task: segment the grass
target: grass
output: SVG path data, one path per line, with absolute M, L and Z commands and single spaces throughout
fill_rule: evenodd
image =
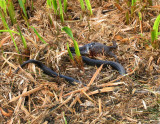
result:
M 65 112 L 63 112 L 64 123 L 67 124 L 67 120 L 65 116 Z
M 63 8 L 61 0 L 58 0 L 58 5 L 56 0 L 47 0 L 47 7 L 52 9 L 53 7 L 54 13 L 54 14 L 59 16 L 61 20 L 61 23 L 64 23 L 64 19 Z M 64 3 L 64 12 L 68 11 L 67 10 L 67 0 L 64 0 L 63 5 Z M 58 9 L 59 8 L 59 12 Z M 58 6 L 59 4 L 59 7 Z
M 92 8 L 89 0 L 85 0 L 88 11 L 89 9 L 90 15 L 93 15 Z
M 86 5 L 88 10 L 89 10 L 91 16 L 92 14 L 93 16 L 92 8 L 89 0 L 85 0 Z M 84 2 L 83 0 L 80 0 L 80 5 L 83 12 L 85 11 L 85 7 Z
M 18 25 L 17 28 L 19 32 L 19 33 L 15 31 L 11 30 L 0 30 L 0 32 L 8 32 L 12 34 L 13 33 L 18 34 L 21 38 L 24 48 L 27 48 L 27 44 L 25 39 L 21 32 L 20 28 L 19 27 Z M 12 38 L 12 40 L 13 40 L 13 39 Z M 15 42 L 15 44 L 16 44 L 16 43 Z M 17 45 L 16 46 L 17 48 Z
M 69 56 L 72 61 L 74 61 L 74 59 L 70 50 L 68 42 L 67 43 L 67 48 Z
M 68 27 L 64 27 L 61 29 L 67 33 L 70 38 L 71 36 L 71 38 L 73 41 L 76 55 L 78 58 L 81 56 L 78 45 L 77 41 L 74 39 L 71 29 Z
M 131 3 L 131 15 L 132 17 L 135 10 L 136 4 L 136 0 L 132 0 Z
M 52 9 L 53 8 L 55 14 L 57 15 L 58 6 L 57 5 L 57 1 L 55 0 L 47 0 L 47 7 Z
M 19 32 L 19 34 L 21 38 L 24 48 L 27 49 L 27 44 L 25 38 L 23 36 L 19 26 L 17 26 L 17 28 Z
M 80 5 L 83 12 L 85 11 L 85 7 L 84 2 L 83 0 L 80 0 Z
M 149 8 L 145 11 L 141 11 L 139 8 L 134 13 L 134 17 L 131 17 L 131 9 L 123 2 L 121 0 L 119 5 L 123 5 L 123 12 L 116 9 L 109 13 L 109 18 L 104 14 L 99 14 L 96 10 L 100 10 L 103 8 L 97 2 L 91 1 L 94 6 L 94 18 L 88 25 L 88 20 L 78 21 L 72 20 L 63 24 L 58 20 L 53 20 L 57 26 L 53 27 L 49 24 L 48 13 L 35 4 L 34 8 L 36 13 L 33 13 L 31 23 L 34 28 L 28 30 L 25 24 L 19 23 L 20 22 L 24 22 L 24 18 L 16 19 L 20 26 L 20 29 L 17 25 L 12 26 L 10 18 L 5 18 L 5 13 L 3 9 L 1 15 L 4 21 L 4 27 L 7 21 L 8 29 L 6 25 L 6 30 L 0 30 L 0 35 L 0 39 L 4 39 L 8 38 L 2 48 L 1 67 L 1 87 L 0 96 L 3 100 L 1 102 L 0 113 L 2 107 L 10 106 L 15 111 L 17 107 L 18 100 L 13 101 L 14 103 L 9 102 L 8 93 L 12 97 L 21 96 L 26 89 L 32 94 L 26 93 L 32 103 L 32 104 L 26 103 L 24 107 L 25 99 L 25 95 L 20 108 L 17 113 L 21 112 L 22 117 L 17 114 L 13 114 L 8 117 L 4 115 L 0 118 L 0 123 L 10 122 L 13 117 L 13 123 L 18 123 L 20 119 L 21 123 L 33 123 L 37 120 L 37 123 L 45 123 L 47 120 L 50 124 L 52 120 L 56 123 L 76 123 L 80 122 L 85 123 L 143 123 L 144 120 L 147 121 L 159 119 L 158 106 L 160 102 L 156 101 L 160 96 L 156 96 L 151 93 L 144 94 L 138 93 L 133 94 L 132 90 L 145 90 L 149 87 L 153 88 L 153 93 L 158 86 L 159 76 L 159 55 L 158 57 L 159 50 L 145 50 L 144 40 L 151 41 L 150 37 L 150 33 L 145 24 L 147 23 L 150 27 L 154 27 L 154 37 L 153 44 L 157 42 L 159 38 L 157 38 L 156 30 L 159 25 L 154 19 L 156 19 L 155 15 L 160 13 Z M 67 56 L 63 46 L 66 42 L 68 53 L 73 61 L 74 57 L 69 49 L 69 44 L 79 40 L 78 43 L 85 44 L 94 41 L 108 44 L 114 37 L 114 35 L 120 35 L 118 45 L 120 49 L 115 52 L 118 56 L 121 64 L 125 67 L 128 73 L 134 70 L 137 60 L 132 56 L 135 54 L 140 57 L 141 60 L 137 70 L 127 77 L 123 79 L 123 82 L 131 84 L 132 85 L 120 85 L 116 86 L 118 96 L 113 92 L 108 93 L 99 92 L 102 91 L 96 88 L 100 80 L 106 77 L 109 77 L 112 72 L 112 69 L 103 69 L 100 74 L 88 90 L 80 89 L 86 86 L 72 86 L 65 84 L 63 80 L 49 78 L 45 76 L 41 76 L 42 72 L 38 70 L 34 66 L 29 68 L 29 72 L 33 70 L 38 71 L 37 75 L 31 73 L 30 79 L 25 72 L 20 74 L 6 75 L 9 71 L 13 72 L 14 71 L 13 67 L 18 65 L 18 57 L 23 57 L 38 59 L 49 67 L 53 67 L 56 71 L 63 74 L 80 80 L 87 85 L 97 68 L 91 66 L 85 65 L 85 73 L 76 68 L 66 61 Z M 13 41 L 10 36 L 5 35 L 11 33 L 13 37 L 19 50 L 23 52 L 23 48 L 28 47 L 30 48 L 30 54 L 25 54 L 21 52 L 21 54 L 17 54 L 13 43 L 9 43 L 8 41 Z M 74 5 L 71 1 L 66 1 L 73 11 L 65 14 L 73 14 L 72 17 L 78 14 L 82 11 L 79 5 Z M 51 106 L 57 105 L 58 104 L 62 105 L 56 110 L 54 110 L 54 118 L 46 117 Z M 59 12 L 59 3 L 56 9 L 54 11 L 53 2 L 58 3 L 58 0 L 52 0 L 50 9 L 54 15 Z M 140 31 L 138 26 L 140 21 L 143 21 L 143 37 L 139 36 Z M 40 38 L 45 39 L 41 36 L 44 36 L 49 41 L 47 47 L 43 46 Z M 61 29 L 64 25 L 68 25 L 69 29 L 66 27 L 66 33 L 58 32 L 57 29 Z M 124 13 L 128 11 L 128 26 L 124 24 L 125 17 Z M 70 96 L 64 97 L 66 93 L 72 93 L 70 101 L 64 102 Z M 106 84 L 115 77 L 120 76 L 116 73 L 112 78 L 102 82 Z M 93 91 L 97 91 L 97 95 L 86 96 Z M 39 42 L 34 42 L 34 37 L 39 35 Z M 146 101 L 147 109 L 144 109 L 142 100 Z M 44 18 L 37 18 L 38 13 L 40 12 Z M 32 76 L 36 81 L 33 86 L 31 78 Z M 107 1 L 103 1 L 105 5 L 112 4 Z M 25 116 L 26 112 L 35 118 Z M 90 98 L 97 102 L 93 105 L 89 102 L 93 101 Z M 89 18 L 89 14 L 85 14 L 83 18 Z M 62 3 L 63 13 L 65 12 L 64 3 Z M 71 41 L 70 43 L 65 40 L 67 36 Z M 40 86 L 43 86 L 38 90 L 34 89 Z M 152 25 L 154 20 L 157 27 Z M 152 15 L 149 19 L 147 13 Z M 97 98 L 98 96 L 102 101 L 101 103 Z M 24 40 L 24 34 L 28 39 Z M 111 83 L 109 83 L 108 87 L 112 87 Z M 135 23 L 129 22 L 134 19 Z M 46 95 L 50 95 L 49 96 L 46 101 Z M 40 47 L 35 47 L 34 43 Z M 21 109 L 25 107 L 25 112 Z M 137 1 L 136 6 L 138 7 L 138 0 Z M 45 8 L 46 4 L 41 7 Z M 37 20 L 39 22 L 32 21 L 33 20 Z M 121 31 L 121 29 L 125 29 L 125 31 Z M 149 58 L 153 56 L 153 60 Z M 32 93 L 32 89 L 36 91 Z M 10 86 L 10 83 L 15 85 Z M 96 21 L 99 22 L 97 26 Z M 140 110 L 138 112 L 133 110 Z M 98 59 L 99 55 L 95 58 Z M 16 3 L 17 6 L 20 3 Z M 58 67 L 60 70 L 56 70 Z M 3 27 L 1 22 L 1 27 Z
M 157 43 L 158 35 L 160 35 L 160 31 L 159 33 L 158 31 L 160 20 L 160 15 L 158 15 L 155 21 L 153 26 L 153 30 L 151 32 L 151 39 L 152 43 L 151 41 L 153 47 L 156 48 L 160 47 L 159 46 L 158 41 Z
M 141 12 L 138 12 L 139 20 L 140 24 L 140 28 L 141 34 L 141 36 L 143 32 L 142 29 L 142 16 Z
M 45 44 L 47 43 L 39 34 L 36 29 L 32 26 L 31 27 L 34 31 L 40 40 Z
M 62 24 L 64 21 L 63 8 L 62 5 L 61 0 L 59 0 L 59 5 L 60 11 L 59 15 L 60 13 L 60 17 Z
M 5 16 L 1 8 L 0 10 L 0 14 L 2 21 L 4 29 L 7 29 L 5 18 Z
M 66 14 L 67 10 L 67 0 L 65 0 L 63 1 L 64 7 L 64 11 Z
M 55 0 L 52 1 L 54 12 L 56 15 L 57 13 L 57 7 L 58 9 L 57 5 L 57 1 Z
M 1 0 L 0 2 L 0 6 L 4 12 L 5 14 L 6 17 L 7 15 L 7 10 L 6 1 L 5 0 Z
M 25 6 L 24 4 L 26 3 L 21 0 L 18 0 L 20 6 L 23 11 L 24 14 L 26 19 L 28 19 L 28 18 Z
M 14 38 L 12 34 L 12 32 L 9 28 L 9 27 L 5 19 L 2 15 L 2 13 L 0 13 L 0 16 L 3 22 L 3 23 L 8 30 L 8 31 L 10 34 L 11 38 L 13 42 L 17 52 L 20 53 L 17 46 Z
M 68 27 L 64 27 L 61 29 L 67 33 L 70 38 L 71 36 L 72 42 L 73 40 L 76 55 L 75 58 L 78 65 L 78 68 L 84 71 L 82 58 L 80 52 L 77 41 L 74 39 L 73 34 L 70 28 Z M 74 62 L 72 54 L 69 48 L 69 45 L 67 45 L 68 52 L 70 57 L 71 62 L 75 67 L 75 60 Z
M 26 1 L 25 0 L 21 1 L 23 0 L 18 0 L 20 6 L 22 10 L 24 15 L 22 15 L 29 29 L 29 25 L 28 18 L 25 6 Z
M 129 11 L 127 11 L 125 17 L 126 15 L 126 23 L 128 26 L 130 18 L 129 15 Z
M 13 26 L 16 22 L 15 13 L 13 4 L 12 0 L 6 0 L 6 2 L 9 14 L 12 24 Z

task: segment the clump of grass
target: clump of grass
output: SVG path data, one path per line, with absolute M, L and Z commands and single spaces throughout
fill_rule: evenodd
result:
M 4 12 L 5 14 L 6 17 L 7 15 L 7 10 L 6 1 L 5 0 L 1 0 L 0 2 L 0 6 Z
M 85 7 L 84 2 L 83 0 L 80 0 L 80 5 L 83 12 L 85 11 Z
M 21 30 L 20 29 L 18 25 L 17 28 L 19 32 L 19 33 L 15 31 L 11 30 L 0 30 L 0 32 L 10 32 L 12 35 L 12 33 L 17 34 L 20 36 L 23 44 L 24 48 L 22 51 L 22 54 L 27 55 L 31 54 L 30 53 L 28 48 L 27 45 L 26 41 L 23 35 L 22 34 Z M 25 61 L 29 58 L 24 56 L 19 56 L 18 61 L 19 59 L 19 61 L 21 64 L 24 60 Z M 19 54 L 20 52 L 18 50 L 17 46 L 15 46 L 17 50 L 18 52 Z M 12 39 L 13 40 L 15 45 L 16 45 L 15 41 L 13 39 L 13 38 L 11 35 Z M 23 61 L 22 61 L 22 60 L 23 60 Z
M 21 38 L 24 48 L 22 52 L 22 54 L 27 55 L 31 54 L 30 53 L 29 49 L 28 49 L 26 41 L 22 34 L 21 30 L 20 29 L 19 25 L 18 24 L 17 28 L 19 32 L 19 34 Z M 20 56 L 19 58 L 19 62 L 22 63 L 22 62 L 27 60 L 28 59 L 30 58 L 24 56 Z
M 25 39 L 21 32 L 20 27 L 19 29 L 19 25 L 17 28 L 18 28 L 19 33 L 15 31 L 11 30 L 0 30 L 0 32 L 6 32 L 13 33 L 19 35 L 20 35 L 24 48 L 27 48 L 27 44 Z M 12 40 L 13 40 L 13 39 L 12 38 Z
M 85 0 L 88 11 L 89 9 L 90 15 L 93 15 L 92 8 L 89 0 Z
M 54 0 L 52 1 L 53 7 L 55 14 L 57 14 L 57 7 L 58 9 L 56 0 Z
M 153 26 L 153 30 L 151 32 L 151 41 L 153 48 L 158 48 L 160 46 L 157 41 L 158 39 L 158 35 L 160 35 L 160 31 L 159 33 L 158 31 L 160 20 L 160 16 L 159 14 L 155 21 Z
M 75 48 L 76 57 L 75 57 L 78 64 L 78 67 L 80 67 L 83 70 L 83 62 L 82 62 L 81 54 L 80 54 L 79 47 L 78 47 L 78 44 L 77 41 L 74 39 L 71 29 L 69 27 L 64 27 L 61 29 L 67 33 L 69 37 L 71 37 L 72 40 L 73 40 L 73 43 L 74 43 L 74 48 Z M 68 52 L 71 60 L 71 61 L 75 61 L 73 60 L 73 57 L 71 52 L 69 48 L 69 45 L 67 45 Z M 74 63 L 75 63 L 75 62 Z
M 27 14 L 25 6 L 26 1 L 24 0 L 18 0 L 20 6 L 22 10 L 24 15 L 22 15 L 24 19 L 25 20 L 28 27 L 29 27 L 28 17 Z
M 68 27 L 63 27 L 62 30 L 66 32 L 68 35 L 69 36 L 70 36 L 73 41 L 76 55 L 78 58 L 81 56 L 78 45 L 77 41 L 74 39 L 71 29 Z
M 58 0 L 58 4 L 57 5 L 57 1 L 55 0 L 47 0 L 47 7 L 51 9 L 53 8 L 55 14 L 59 16 L 61 20 L 62 24 L 64 21 L 63 8 L 61 0 Z M 64 0 L 63 2 L 64 8 L 64 12 L 67 12 L 67 0 Z M 58 11 L 58 6 L 59 4 L 59 9 Z
M 55 0 L 47 0 L 47 8 L 48 8 L 52 9 L 53 8 L 55 14 L 57 15 L 58 5 L 57 6 L 57 1 Z
M 25 5 L 25 1 L 24 0 L 22 1 L 23 0 L 18 0 L 20 6 L 23 11 L 25 18 L 28 19 L 28 18 L 25 6 L 24 3 Z
M 13 4 L 12 0 L 6 0 L 6 4 L 8 9 L 8 11 L 12 24 L 12 25 L 16 23 L 15 13 Z
M 8 25 L 3 15 L 2 14 L 1 12 L 0 15 L 0 16 L 3 22 L 3 23 L 7 29 L 10 34 L 11 38 L 13 42 L 17 52 L 20 53 L 17 46 L 13 36 L 12 33 L 12 31 L 10 30 Z
M 68 5 L 67 0 L 62 1 L 64 2 L 64 11 L 66 14 L 67 10 L 67 3 Z
M 60 13 L 61 22 L 63 23 L 64 22 L 64 18 L 62 5 L 61 0 L 59 0 L 59 5 L 60 11 L 59 15 Z
M 92 8 L 89 0 L 85 0 L 86 5 L 88 10 L 89 10 L 91 16 L 92 14 L 93 16 Z M 85 7 L 84 2 L 83 0 L 80 0 L 80 5 L 83 12 L 85 11 Z
M 4 29 L 8 29 L 7 28 L 5 21 L 5 17 L 4 13 L 2 9 L 0 9 L 0 13 L 3 25 Z

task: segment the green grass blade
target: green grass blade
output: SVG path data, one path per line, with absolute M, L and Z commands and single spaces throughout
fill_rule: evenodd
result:
M 28 21 L 28 18 L 25 6 L 22 0 L 18 0 L 19 4 L 22 9 L 24 14 Z
M 6 5 L 6 1 L 4 0 L 0 0 L 0 6 L 3 10 L 5 14 L 6 15 L 7 15 L 7 11 L 6 10 L 7 6 Z
M 89 0 L 85 0 L 87 8 L 90 12 L 90 15 L 93 15 L 92 8 Z
M 18 25 L 17 27 L 21 38 L 24 48 L 27 48 L 27 46 L 25 38 L 24 38 L 20 29 Z
M 75 60 L 74 59 L 71 52 L 69 48 L 69 45 L 67 41 L 67 49 L 69 56 L 71 60 Z
M 65 112 L 63 112 L 64 118 L 64 120 L 65 124 L 67 124 L 67 120 L 65 116 Z
M 22 0 L 23 4 L 26 4 L 26 0 Z
M 72 39 L 73 41 L 74 39 L 71 29 L 68 27 L 63 27 L 62 30 L 66 32 Z
M 5 21 L 5 17 L 2 9 L 0 7 L 0 13 L 3 25 L 4 29 L 7 29 Z
M 152 44 L 156 39 L 156 32 L 157 31 L 153 30 L 151 32 L 151 38 Z
M 21 32 L 21 30 L 19 31 L 20 33 L 17 32 L 12 30 L 0 30 L 0 32 L 7 32 L 14 33 L 20 35 L 25 49 L 26 48 L 27 48 L 26 40 L 25 39 Z M 17 29 L 18 27 L 19 27 L 18 25 Z M 18 30 L 19 30 L 20 29 L 18 29 Z
M 31 27 L 39 38 L 42 42 L 46 44 L 47 43 L 39 34 L 34 27 L 31 26 Z
M 81 56 L 79 49 L 78 44 L 76 40 L 74 40 L 73 34 L 70 28 L 68 27 L 63 27 L 62 30 L 65 31 L 68 35 L 68 36 L 72 38 L 74 44 L 75 52 L 78 58 L 79 57 Z
M 73 40 L 74 44 L 75 52 L 77 57 L 80 57 L 81 56 L 78 45 L 77 41 Z
M 141 12 L 138 12 L 140 22 L 141 20 L 142 22 L 142 16 Z
M 47 0 L 47 7 L 49 7 L 50 8 L 52 4 L 51 1 L 52 0 Z
M 132 0 L 132 4 L 130 5 L 134 6 L 136 2 L 136 0 Z
M 127 10 L 126 15 L 126 23 L 128 26 L 129 22 L 129 12 Z
M 133 14 L 135 11 L 135 4 L 136 6 L 135 2 L 136 4 L 136 0 L 132 0 L 131 3 L 132 1 L 131 6 L 131 16 L 133 16 Z
M 11 30 L 0 30 L 0 32 L 9 32 L 14 33 L 20 35 L 18 32 Z
M 3 21 L 5 25 L 6 28 L 7 26 L 8 31 L 10 34 L 11 38 L 13 42 L 17 52 L 20 53 L 17 46 L 12 34 L 11 30 L 10 30 L 8 25 L 7 24 L 6 20 L 5 19 L 0 12 L 0 16 Z
M 80 5 L 83 12 L 85 11 L 84 1 L 82 0 L 80 0 Z
M 63 23 L 64 21 L 63 10 L 61 0 L 59 0 L 60 13 L 61 22 Z
M 64 11 L 66 14 L 67 10 L 67 0 L 64 0 Z
M 9 14 L 12 24 L 12 25 L 16 23 L 15 13 L 13 4 L 12 0 L 6 0 L 6 2 Z
M 57 8 L 58 10 L 57 1 L 56 0 L 52 0 L 53 7 L 55 15 L 56 13 L 57 15 Z
M 33 12 L 34 8 L 33 0 L 31 0 L 31 5 L 32 10 Z
M 158 29 L 160 21 L 160 14 L 159 14 L 155 21 L 153 26 L 153 30 L 155 30 L 155 37 L 157 41 L 158 35 Z

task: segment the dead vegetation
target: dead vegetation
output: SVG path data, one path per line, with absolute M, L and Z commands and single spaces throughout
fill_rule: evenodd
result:
M 110 123 L 160 123 L 160 49 L 153 49 L 150 43 L 151 38 L 150 33 L 152 27 L 155 19 L 159 13 L 160 7 L 156 4 L 143 12 L 143 20 L 140 24 L 138 16 L 135 14 L 128 25 L 126 26 L 125 13 L 128 9 L 125 2 L 121 2 L 121 8 L 112 1 L 104 1 L 98 0 L 92 1 L 93 13 L 92 18 L 84 12 L 82 20 L 80 19 L 82 13 L 78 1 L 69 1 L 68 6 L 68 11 L 65 16 L 65 23 L 61 24 L 60 20 L 52 15 L 46 10 L 45 1 L 43 0 L 34 0 L 34 11 L 29 19 L 29 23 L 35 28 L 48 44 L 43 44 L 32 30 L 28 29 L 22 17 L 18 14 L 17 21 L 27 42 L 28 50 L 24 50 L 20 37 L 15 34 L 14 37 L 21 54 L 18 54 L 10 37 L 9 33 L 1 33 L 0 38 L 1 57 L 0 62 L 1 71 L 0 72 L 0 123 L 18 124 L 23 123 L 30 124 L 40 124 L 65 123 L 65 122 L 73 124 L 80 123 L 89 123 L 93 124 Z M 72 40 L 60 29 L 64 26 L 67 26 L 71 28 L 74 36 L 80 46 L 92 42 L 99 42 L 108 45 L 112 45 L 112 40 L 116 40 L 118 47 L 114 52 L 118 57 L 119 62 L 124 66 L 128 74 L 122 77 L 115 71 L 111 69 L 93 67 L 84 64 L 84 72 L 75 67 L 70 62 L 66 50 L 66 43 L 69 42 L 70 46 L 74 46 Z M 42 61 L 46 65 L 61 74 L 73 77 L 82 81 L 87 86 L 81 85 L 72 86 L 62 79 L 49 77 L 44 74 L 41 70 L 31 63 L 23 70 L 16 74 L 14 72 L 19 65 L 19 63 L 28 59 L 34 59 Z M 17 30 L 16 25 L 12 26 L 10 24 L 10 29 Z M 106 57 L 106 60 L 114 60 L 114 58 Z M 2 23 L 0 20 L 0 26 L 2 30 Z M 52 20 L 51 23 L 49 17 L 50 16 Z M 143 36 L 139 35 L 143 32 Z M 17 13 L 19 13 L 17 6 Z

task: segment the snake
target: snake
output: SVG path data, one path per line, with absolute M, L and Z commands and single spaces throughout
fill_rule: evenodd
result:
M 85 56 L 88 55 L 92 55 L 92 56 L 97 54 L 102 53 L 106 55 L 108 54 L 109 55 L 115 57 L 116 60 L 117 58 L 111 51 L 111 49 L 115 49 L 117 46 L 115 42 L 113 40 L 113 46 L 107 46 L 103 44 L 97 42 L 93 42 L 85 45 L 81 47 L 79 47 L 80 53 L 82 56 L 82 61 L 88 65 L 100 67 L 103 63 L 103 68 L 110 66 L 114 69 L 118 71 L 120 75 L 122 75 L 126 74 L 126 72 L 123 66 L 118 62 L 103 60 L 99 60 L 87 57 Z M 56 78 L 54 77 L 59 77 L 64 79 L 69 83 L 72 85 L 74 85 L 78 83 L 82 83 L 82 82 L 74 78 L 60 74 L 57 73 L 50 68 L 45 65 L 41 62 L 37 60 L 31 59 L 30 59 L 21 64 L 21 68 L 22 68 L 26 65 L 30 63 L 34 63 L 36 65 L 46 74 L 50 76 Z M 73 55 L 75 55 L 75 51 L 74 47 L 70 47 L 70 50 Z M 20 68 L 18 67 L 15 72 L 16 73 L 18 72 Z

